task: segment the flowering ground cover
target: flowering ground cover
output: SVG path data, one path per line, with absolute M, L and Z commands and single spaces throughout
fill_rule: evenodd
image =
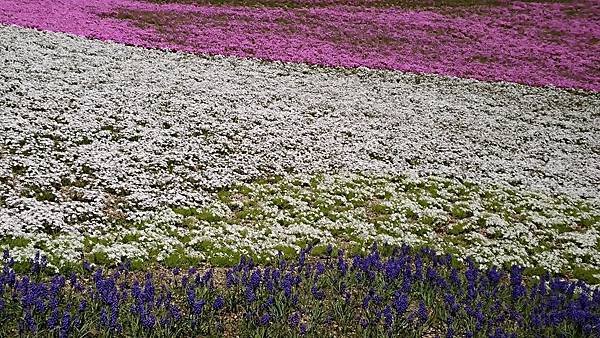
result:
M 600 158 L 599 3 L 595 1 L 514 2 L 474 0 L 394 1 L 281 0 L 234 0 L 42 0 L 0 1 L 0 250 L 5 250 L 0 277 L 0 336 L 186 336 L 323 337 L 429 336 L 504 337 L 533 336 L 600 336 Z
M 78 264 L 82 257 L 110 266 L 126 256 L 139 266 L 144 260 L 172 265 L 188 265 L 207 260 L 217 265 L 229 265 L 245 253 L 264 263 L 279 250 L 294 254 L 309 240 L 323 237 L 348 249 L 359 248 L 369 241 L 423 245 L 474 257 L 479 263 L 501 265 L 517 263 L 537 273 L 550 271 L 596 283 L 600 261 L 598 257 L 598 125 L 599 96 L 515 85 L 504 85 L 364 69 L 353 71 L 229 58 L 206 57 L 150 50 L 3 26 L 2 63 L 12 66 L 3 69 L 2 100 L 1 223 L 2 247 L 11 249 L 17 261 L 26 261 L 39 250 L 48 257 L 52 267 L 59 269 Z
M 600 292 L 589 288 L 585 283 L 568 281 L 544 276 L 534 283 L 523 279 L 521 267 L 513 266 L 508 274 L 493 267 L 481 270 L 470 260 L 465 265 L 456 263 L 451 255 L 440 256 L 427 249 L 413 251 L 408 247 L 373 247 L 367 254 L 350 258 L 328 246 L 320 259 L 310 260 L 311 246 L 302 250 L 297 260 L 279 260 L 268 266 L 256 266 L 253 261 L 243 258 L 233 267 L 223 272 L 174 269 L 143 275 L 130 272 L 126 262 L 113 271 L 93 270 L 89 263 L 83 262 L 83 273 L 45 277 L 45 258 L 37 256 L 31 261 L 30 273 L 24 275 L 16 272 L 10 255 L 5 251 L 0 279 L 0 332 L 3 336 L 24 335 L 59 336 L 126 336 L 183 337 L 191 335 L 214 336 L 290 337 L 381 337 L 397 335 L 418 337 L 434 335 L 476 337 L 559 336 L 577 337 L 595 336 L 600 325 Z
M 147 47 L 203 53 L 348 67 L 363 66 L 424 73 L 432 73 L 497 81 L 509 81 L 536 85 L 599 90 L 600 36 L 600 4 L 593 0 L 552 3 L 457 1 L 434 1 L 431 7 L 414 7 L 410 1 L 386 2 L 379 1 L 353 2 L 326 1 L 315 7 L 312 1 L 286 2 L 274 1 L 258 2 L 256 7 L 235 6 L 234 2 L 164 3 L 157 4 L 131 0 L 84 1 L 78 0 L 40 0 L 14 1 L 2 0 L 0 4 L 0 22 L 75 34 Z M 470 6 L 445 6 L 465 3 Z

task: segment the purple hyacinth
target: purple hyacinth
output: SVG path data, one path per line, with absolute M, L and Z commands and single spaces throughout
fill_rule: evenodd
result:
M 409 304 L 409 298 L 407 294 L 400 293 L 399 291 L 396 291 L 394 297 L 394 309 L 395 309 L 398 316 L 402 316 L 408 308 Z
M 295 312 L 291 314 L 288 320 L 289 325 L 294 328 L 298 326 L 300 321 L 300 314 L 297 312 Z
M 229 288 L 233 287 L 233 286 L 237 285 L 237 279 L 235 274 L 233 270 L 232 269 L 228 269 L 226 273 L 226 287 Z
M 413 276 L 415 280 L 419 281 L 422 280 L 423 268 L 423 263 L 422 258 L 421 256 L 417 256 L 415 259 L 415 271 Z
M 204 274 L 201 279 L 201 282 L 199 282 L 203 285 L 209 285 L 212 280 L 213 274 L 214 274 L 214 270 L 212 269 L 208 269 Z
M 510 278 L 510 283 L 512 287 L 512 295 L 513 299 L 517 299 L 525 295 L 525 288 L 523 285 L 522 279 L 522 275 L 523 269 L 515 265 L 513 265 L 511 269 Z
M 319 261 L 316 265 L 315 268 L 315 277 L 317 277 L 325 273 L 325 267 L 323 263 Z
M 250 303 L 254 302 L 256 300 L 256 296 L 254 290 L 249 286 L 247 286 L 246 289 L 245 293 L 247 302 Z
M 100 323 L 104 326 L 108 327 L 109 325 L 108 321 L 108 317 L 106 309 L 103 307 L 100 312 Z
M 271 316 L 267 313 L 266 313 L 262 315 L 258 323 L 262 326 L 267 326 L 269 323 L 271 319 Z
M 292 283 L 293 283 L 292 279 L 292 275 L 289 273 L 287 273 L 283 279 L 282 284 L 282 288 L 286 297 L 289 298 L 291 297 L 292 293 Z
M 311 287 L 311 293 L 315 299 L 319 300 L 320 301 L 324 299 L 325 297 L 325 293 L 321 290 L 319 290 L 316 284 Z
M 142 325 L 145 329 L 149 330 L 153 329 L 156 323 L 156 318 L 153 314 L 149 313 L 144 313 L 142 317 Z
M 417 313 L 417 315 L 421 321 L 426 322 L 428 319 L 428 314 L 427 310 L 423 301 L 420 301 L 419 306 Z
M 400 276 L 402 266 L 399 260 L 389 259 L 384 265 L 384 270 L 386 278 L 391 281 L 394 280 Z
M 205 301 L 201 299 L 202 300 L 195 301 L 193 304 L 192 309 L 192 313 L 197 316 L 201 315 L 202 312 L 205 304 Z
M 495 266 L 488 270 L 487 276 L 489 281 L 492 286 L 497 286 L 500 281 L 502 276 L 501 272 L 499 272 Z
M 255 289 L 260 285 L 261 277 L 261 273 L 260 269 L 256 269 L 252 274 L 250 278 L 249 286 Z
M 345 260 L 344 257 L 344 251 L 340 249 L 338 252 L 338 264 L 337 262 L 338 269 L 341 275 L 344 276 L 346 275 L 348 269 L 348 265 Z
M 61 327 L 59 332 L 59 336 L 60 338 L 64 338 L 68 337 L 71 325 L 71 316 L 69 310 L 65 310 L 61 323 Z
M 411 273 L 411 270 L 409 266 L 406 266 L 403 273 L 402 290 L 402 292 L 406 294 L 410 293 L 412 284 L 412 280 L 413 276 Z
M 384 319 L 384 323 L 386 330 L 390 330 L 392 326 L 393 322 L 393 315 L 391 309 L 391 308 L 388 304 L 383 310 L 382 314 Z
M 196 293 L 195 289 L 191 288 L 188 288 L 186 292 L 187 297 L 187 301 L 190 306 L 195 302 Z
M 275 285 L 279 285 L 281 277 L 281 270 L 279 269 L 274 269 L 272 272 L 272 277 L 271 279 L 272 281 Z
M 146 277 L 143 290 L 141 296 L 143 300 L 147 303 L 153 303 L 154 301 L 155 294 L 155 290 L 152 279 L 152 276 L 149 272 L 146 276 Z
M 306 257 L 306 253 L 304 249 L 302 251 L 301 249 L 298 260 L 298 265 L 300 269 L 301 270 L 305 263 Z
M 444 297 L 444 301 L 450 310 L 451 313 L 454 314 L 458 311 L 459 305 L 457 304 L 455 296 L 449 293 L 446 293 Z
M 217 310 L 217 311 L 223 308 L 225 304 L 225 302 L 222 296 L 221 297 L 220 295 L 216 297 L 214 302 L 213 305 L 213 309 Z
M 47 323 L 48 327 L 52 329 L 58 325 L 58 321 L 59 317 L 58 307 L 54 307 L 52 310 L 50 317 L 48 319 Z

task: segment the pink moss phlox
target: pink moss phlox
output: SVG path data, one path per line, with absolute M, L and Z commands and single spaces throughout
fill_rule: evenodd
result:
M 283 9 L 222 6 L 199 6 L 179 4 L 154 4 L 132 0 L 0 0 L 0 23 L 17 25 L 67 33 L 151 48 L 162 48 L 197 53 L 226 55 L 334 66 L 355 67 L 359 66 L 425 73 L 432 73 L 494 81 L 507 81 L 539 86 L 551 86 L 600 91 L 600 2 L 592 0 L 569 3 L 530 3 L 510 2 L 503 6 L 485 7 L 481 6 L 411 10 L 407 9 L 346 6 Z

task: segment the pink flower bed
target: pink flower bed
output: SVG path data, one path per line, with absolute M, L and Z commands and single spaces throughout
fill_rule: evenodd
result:
M 346 6 L 327 6 L 291 9 L 272 7 L 200 6 L 180 4 L 154 4 L 132 0 L 0 0 L 0 22 L 53 31 L 57 31 L 152 48 L 164 48 L 199 53 L 228 55 L 334 66 L 354 67 L 361 66 L 446 75 L 496 81 L 501 80 L 540 86 L 552 86 L 600 91 L 600 1 L 579 1 L 571 3 L 531 3 L 511 2 L 501 6 L 478 6 L 451 8 L 413 9 Z

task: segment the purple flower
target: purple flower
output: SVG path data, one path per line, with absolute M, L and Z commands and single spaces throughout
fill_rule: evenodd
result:
M 513 265 L 511 269 L 510 278 L 510 283 L 512 287 L 512 295 L 513 299 L 517 299 L 525 295 L 525 289 L 522 283 L 522 275 L 523 269 L 515 265 Z
M 316 265 L 315 270 L 315 277 L 317 277 L 321 275 L 325 272 L 325 267 L 323 263 L 319 261 Z
M 338 264 L 337 262 L 338 269 L 341 275 L 344 276 L 346 275 L 348 269 L 348 265 L 345 260 L 344 257 L 344 251 L 340 249 L 338 252 Z
M 394 307 L 398 316 L 402 316 L 408 308 L 409 302 L 409 300 L 408 295 L 400 293 L 401 292 L 397 291 L 395 292 L 394 301 Z
M 298 265 L 300 269 L 301 270 L 305 263 L 306 256 L 306 252 L 303 250 L 301 250 L 298 260 Z
M 249 285 L 248 287 L 247 285 L 245 295 L 246 293 L 246 299 L 248 303 L 251 303 L 255 301 L 256 300 L 256 296 L 254 291 Z
M 267 313 L 266 313 L 260 318 L 259 323 L 262 326 L 267 326 L 269 323 L 271 318 L 269 314 Z
M 202 312 L 205 304 L 205 301 L 201 299 L 202 300 L 195 301 L 192 307 L 192 311 L 194 315 L 198 316 L 201 315 Z
M 410 293 L 411 289 L 412 281 L 412 276 L 411 272 L 410 267 L 407 266 L 404 270 L 403 277 L 402 288 L 402 292 L 407 294 Z
M 37 326 L 35 323 L 31 310 L 30 311 L 29 309 L 25 311 L 25 315 L 24 322 L 25 325 L 28 330 L 34 333 L 37 331 Z
M 142 292 L 141 296 L 144 301 L 148 303 L 152 303 L 154 302 L 155 290 L 152 279 L 152 276 L 149 272 L 146 276 L 146 278 L 143 291 Z
M 438 275 L 436 269 L 430 266 L 428 268 L 427 266 L 427 271 L 426 275 L 429 282 L 433 282 L 437 280 L 438 279 Z
M 187 292 L 187 300 L 189 305 L 191 306 L 195 301 L 196 293 L 195 289 L 191 288 L 188 288 L 186 294 Z
M 142 325 L 145 329 L 150 330 L 155 327 L 156 322 L 156 318 L 153 314 L 145 313 L 144 314 L 142 317 Z
M 201 282 L 201 284 L 206 285 L 208 285 L 211 280 L 212 280 L 213 274 L 213 269 L 208 269 L 202 277 Z
M 389 259 L 384 265 L 384 269 L 386 278 L 391 281 L 394 280 L 399 277 L 399 276 L 401 272 L 401 266 L 400 261 L 391 259 Z
M 274 269 L 272 272 L 272 277 L 271 279 L 275 285 L 278 285 L 280 281 L 281 275 L 281 271 L 278 269 Z
M 54 307 L 50 316 L 48 319 L 47 323 L 48 327 L 52 329 L 53 328 L 58 325 L 58 318 L 59 316 L 58 307 Z
M 273 295 L 270 295 L 267 299 L 267 301 L 261 306 L 264 308 L 268 308 L 272 306 L 275 303 L 275 299 Z
M 226 273 L 226 287 L 229 288 L 230 288 L 237 284 L 237 279 L 232 269 L 228 269 Z
M 362 304 L 362 308 L 366 310 L 368 307 L 369 303 L 371 299 L 371 295 L 369 294 L 367 294 L 363 299 Z
M 134 281 L 131 289 L 131 293 L 132 297 L 136 300 L 141 300 L 141 289 L 138 281 Z
M 221 296 L 217 296 L 213 304 L 213 309 L 218 310 L 222 309 L 223 308 L 225 303 L 223 297 Z
M 421 256 L 417 256 L 415 259 L 415 266 L 414 279 L 418 281 L 423 279 L 422 278 L 423 262 Z
M 426 322 L 428 319 L 428 314 L 427 310 L 423 301 L 420 301 L 419 306 L 417 313 L 417 315 L 421 321 Z
M 284 293 L 287 298 L 290 298 L 292 294 L 292 277 L 290 273 L 287 273 L 284 278 L 282 282 L 282 286 Z
M 458 303 L 457 305 L 455 296 L 449 293 L 446 293 L 444 297 L 444 300 L 450 310 L 451 313 L 454 314 L 458 311 Z
M 385 307 L 382 314 L 384 319 L 384 323 L 386 330 L 390 330 L 392 326 L 393 322 L 393 315 L 390 307 L 389 305 Z
M 307 328 L 306 324 L 301 324 L 300 327 L 300 335 L 305 335 L 307 332 Z
M 311 292 L 314 298 L 320 301 L 324 299 L 325 297 L 325 293 L 321 290 L 318 289 L 316 284 L 311 287 Z
M 75 286 L 77 281 L 77 279 L 76 274 L 72 272 L 69 276 L 69 282 L 71 286 Z
M 105 308 L 103 307 L 100 312 L 100 323 L 104 326 L 109 326 L 108 322 L 108 318 L 107 313 Z
M 499 283 L 502 276 L 502 274 L 497 270 L 495 266 L 491 268 L 488 271 L 487 275 L 491 285 L 494 286 L 495 286 Z
M 260 269 L 256 269 L 252 274 L 250 278 L 250 282 L 249 286 L 255 289 L 259 286 L 261 279 L 261 273 Z
M 64 313 L 61 323 L 61 327 L 59 332 L 59 336 L 60 338 L 64 338 L 68 337 L 71 325 L 71 320 L 70 313 L 67 309 Z
M 178 321 L 181 317 L 181 313 L 180 309 L 176 306 L 169 306 L 169 313 L 172 318 L 176 321 Z
M 290 326 L 293 327 L 297 327 L 300 321 L 300 314 L 297 312 L 295 312 L 291 314 L 288 320 Z

